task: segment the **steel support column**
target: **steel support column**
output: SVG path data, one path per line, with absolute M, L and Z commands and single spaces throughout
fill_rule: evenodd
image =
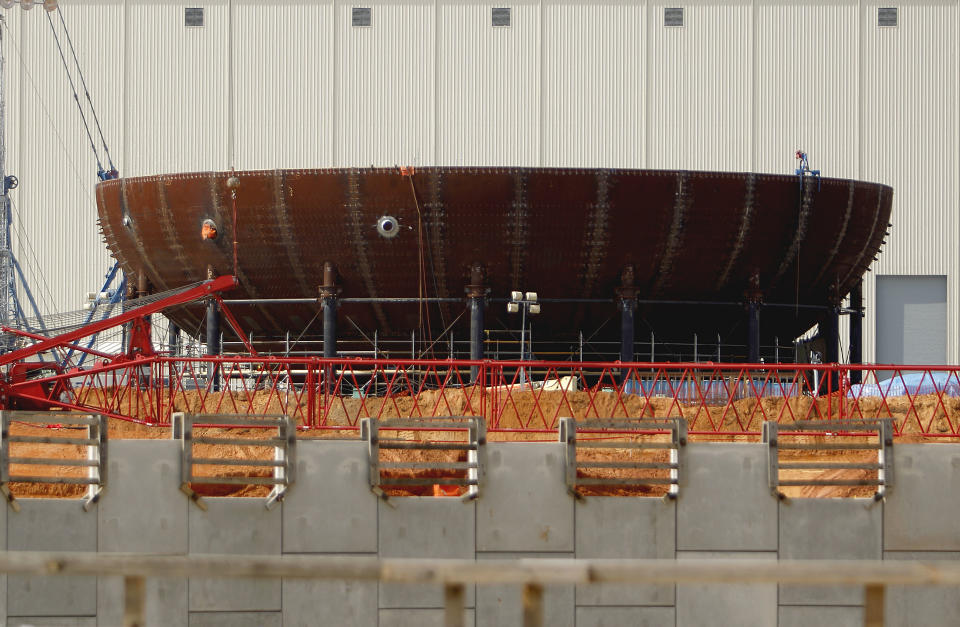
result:
M 759 363 L 760 359 L 760 303 L 756 300 L 752 300 L 748 302 L 747 311 L 747 363 Z
M 850 337 L 849 343 L 850 347 L 850 364 L 862 364 L 863 318 L 862 279 L 855 284 L 850 293 L 850 308 L 852 312 L 850 315 L 850 325 L 849 329 Z M 862 382 L 862 372 L 858 370 L 850 370 L 850 382 L 853 384 L 858 384 Z
M 620 361 L 626 363 L 635 361 L 634 345 L 635 339 L 635 316 L 637 289 L 635 285 L 635 274 L 633 265 L 626 265 L 621 274 L 621 286 L 615 291 L 618 298 L 618 306 L 621 312 Z M 621 369 L 619 379 L 622 384 L 628 375 L 628 369 Z
M 745 295 L 747 303 L 747 363 L 759 363 L 761 358 L 760 355 L 760 310 L 763 292 L 760 288 L 760 276 L 759 271 L 755 270 L 751 275 L 750 280 L 750 286 Z
M 214 299 L 210 299 L 207 304 L 206 321 L 206 354 L 209 356 L 216 356 L 221 354 L 220 333 L 220 311 L 218 303 Z M 209 375 L 212 380 L 210 388 L 213 391 L 219 391 L 220 387 L 218 372 L 218 368 L 215 362 L 211 362 L 209 368 Z
M 484 360 L 484 317 L 485 297 L 487 290 L 484 285 L 484 268 L 482 264 L 476 262 L 471 268 L 471 282 L 466 288 L 467 297 L 470 311 L 470 360 Z M 470 367 L 470 383 L 476 383 L 480 369 L 476 365 Z
M 180 334 L 180 328 L 171 319 L 168 323 L 168 348 L 170 356 L 179 356 Z
M 337 273 L 335 265 L 327 260 L 324 264 L 323 282 L 319 289 L 320 303 L 323 310 L 323 358 L 328 359 L 335 359 L 337 355 L 337 310 L 339 306 L 338 298 L 339 290 L 336 283 Z M 335 368 L 327 363 L 323 373 L 323 389 L 325 395 L 329 395 L 333 391 L 336 374 Z

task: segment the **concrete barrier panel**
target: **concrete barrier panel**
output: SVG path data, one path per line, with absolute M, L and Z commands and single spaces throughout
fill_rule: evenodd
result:
M 576 627 L 674 627 L 676 620 L 674 607 L 576 607 Z
M 283 509 L 283 552 L 288 553 L 342 553 L 377 552 L 377 498 L 369 489 L 367 444 L 361 441 L 321 441 L 299 440 L 297 446 L 297 479 L 285 499 Z
M 186 578 L 146 578 L 146 627 L 184 627 L 188 626 L 187 593 L 188 588 Z M 101 627 L 113 627 L 123 624 L 124 610 L 124 597 L 123 580 L 119 577 L 102 577 L 98 579 L 97 624 Z
M 9 550 L 40 551 L 97 551 L 97 516 L 96 505 L 90 513 L 83 510 L 81 501 L 77 499 L 20 499 L 21 512 L 7 512 L 7 545 Z M 57 577 L 9 575 L 7 589 L 7 611 L 9 615 L 25 617 L 97 616 L 97 581 L 95 577 L 55 576 Z
M 779 611 L 779 620 L 778 627 L 808 627 L 812 626 L 833 627 L 862 627 L 864 623 L 864 607 L 836 606 L 780 606 Z M 924 621 L 923 625 L 931 625 Z
M 497 551 L 532 552 L 555 551 L 574 552 L 574 511 L 573 498 L 568 494 L 565 483 L 564 445 L 557 443 L 517 443 L 492 443 L 488 445 L 488 476 L 477 504 L 478 511 L 476 547 L 478 551 Z
M 960 526 L 956 522 L 960 517 L 960 499 L 947 496 L 960 494 L 960 444 L 895 444 L 894 449 L 894 462 L 895 484 L 886 500 L 884 511 L 884 551 L 960 551 Z
M 108 486 L 98 506 L 99 526 L 99 551 L 171 554 L 186 554 L 188 550 L 188 501 L 180 490 L 180 442 L 172 440 L 119 440 L 110 442 L 108 460 Z
M 771 627 L 777 624 L 778 605 L 776 584 L 686 584 L 677 586 L 676 601 L 676 627 L 698 627 L 706 625 L 735 625 L 739 627 Z M 713 552 L 678 552 L 677 559 L 778 559 L 775 552 L 739 552 L 735 553 Z
M 522 626 L 522 585 L 477 585 L 476 627 Z M 575 587 L 571 585 L 544 586 L 544 607 L 545 617 L 544 624 L 553 627 L 574 626 Z M 492 553 L 476 555 L 478 560 L 495 559 L 553 558 L 558 559 L 572 559 L 574 554 L 542 553 Z
M 677 507 L 677 549 L 689 551 L 777 551 L 778 533 L 777 519 L 778 501 L 771 494 L 768 486 L 767 451 L 765 445 L 748 443 L 742 444 L 691 443 L 686 446 L 683 471 L 688 478 L 687 484 L 680 489 Z
M 191 612 L 189 618 L 189 627 L 283 627 L 282 615 L 278 612 Z
M 473 559 L 475 555 L 474 544 L 476 521 L 475 502 L 464 503 L 459 498 L 445 497 L 392 497 L 389 502 L 379 502 L 379 536 L 380 558 L 446 558 Z M 444 606 L 442 586 L 421 584 L 380 584 L 379 602 L 380 608 L 440 608 Z M 471 608 L 474 604 L 474 586 L 467 586 L 467 606 Z
M 923 625 L 933 627 L 944 627 L 956 625 L 960 616 L 960 590 L 954 586 L 887 586 L 885 598 L 885 618 L 887 627 L 912 627 L 916 625 Z M 885 552 L 883 560 L 920 560 L 927 561 L 950 560 L 960 560 L 960 552 Z
M 869 499 L 857 498 L 831 498 L 827 499 L 791 499 L 780 504 L 780 559 L 790 560 L 805 559 L 859 559 L 880 560 L 882 555 L 882 504 Z M 784 605 L 863 605 L 863 586 L 800 586 L 782 585 L 780 589 L 780 603 Z
M 441 627 L 445 626 L 444 617 L 444 610 L 440 609 L 380 609 L 379 614 L 379 627 Z M 464 626 L 469 627 L 475 626 L 475 618 L 473 609 L 466 609 L 465 613 Z
M 333 580 L 327 581 L 283 580 L 283 627 L 313 627 L 319 624 L 323 625 L 361 627 L 377 627 L 378 615 L 378 585 L 376 581 L 351 581 Z
M 281 555 L 281 506 L 268 511 L 263 498 L 230 498 L 206 498 L 207 512 L 194 505 L 189 509 L 189 546 L 191 554 L 216 554 Z M 281 581 L 277 579 L 228 580 L 191 578 L 189 584 L 189 608 L 191 612 L 221 611 L 234 612 L 257 611 L 279 611 L 281 607 Z
M 657 498 L 631 497 L 588 497 L 575 504 L 576 538 L 576 558 L 581 559 L 674 559 L 676 552 L 676 502 Z M 577 606 L 598 605 L 674 605 L 675 585 L 644 586 L 607 584 L 577 586 L 576 601 Z

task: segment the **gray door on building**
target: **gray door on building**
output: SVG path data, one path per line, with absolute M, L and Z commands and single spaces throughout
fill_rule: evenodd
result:
M 876 292 L 877 296 L 876 323 L 876 364 L 946 364 L 947 312 L 947 282 L 945 276 L 891 276 L 877 276 Z

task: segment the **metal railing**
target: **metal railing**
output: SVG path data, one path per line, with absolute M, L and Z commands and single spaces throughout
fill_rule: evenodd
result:
M 106 417 L 101 414 L 57 413 L 25 411 L 0 411 L 0 422 L 2 426 L 0 441 L 0 492 L 14 511 L 19 511 L 19 505 L 9 486 L 13 482 L 88 486 L 83 501 L 83 508 L 87 511 L 98 501 L 107 483 L 107 444 L 108 434 Z M 57 431 L 48 431 L 57 435 L 13 435 L 11 428 L 14 423 L 42 427 L 50 426 L 55 420 Z M 50 452 L 50 456 L 16 456 L 11 446 L 18 444 L 33 445 Z M 71 467 L 87 470 L 79 476 L 69 476 L 42 474 L 41 468 Z M 31 474 L 13 474 L 12 465 L 30 468 Z M 70 455 L 70 451 L 79 447 L 82 452 L 79 456 Z M 76 430 L 85 433 L 80 437 L 76 437 Z
M 173 437 L 181 441 L 181 490 L 202 509 L 207 509 L 202 497 L 192 488 L 196 484 L 267 485 L 273 487 L 264 504 L 268 510 L 282 500 L 289 488 L 296 480 L 296 430 L 294 422 L 287 415 L 263 416 L 211 415 L 178 413 L 173 416 Z M 259 449 L 270 449 L 270 458 L 238 457 L 234 454 L 215 456 L 216 447 L 253 447 Z M 276 429 L 276 436 L 265 438 L 235 437 L 228 432 L 230 428 Z M 212 422 L 227 428 L 226 432 L 195 434 L 194 428 Z M 271 470 L 270 476 L 235 474 L 236 469 L 247 469 L 252 468 L 267 468 Z M 203 474 L 196 474 L 196 466 L 203 466 L 208 470 Z M 196 447 L 203 447 L 199 454 Z
M 930 438 L 960 438 L 960 411 L 953 400 L 960 397 L 960 366 L 867 366 L 800 364 L 716 364 L 587 362 L 345 359 L 249 357 L 153 358 L 115 364 L 8 385 L 11 398 L 155 424 L 168 424 L 175 411 L 215 414 L 290 415 L 301 428 L 357 429 L 362 418 L 412 418 L 457 415 L 484 416 L 489 430 L 553 431 L 562 415 L 579 420 L 681 416 L 688 421 L 690 436 L 737 433 L 760 437 L 760 424 L 768 419 L 783 424 L 809 420 L 892 419 L 895 436 L 914 435 Z M 70 398 L 45 398 L 36 394 L 41 385 L 56 388 L 59 381 Z
M 559 439 L 565 446 L 565 480 L 569 492 L 578 498 L 584 498 L 583 487 L 594 488 L 668 486 L 664 497 L 675 500 L 679 492 L 681 465 L 681 449 L 687 445 L 687 424 L 683 418 L 673 418 L 658 422 L 647 420 L 621 419 L 577 421 L 571 418 L 560 418 Z M 639 455 L 640 459 L 628 460 L 618 459 L 582 460 L 584 450 L 611 452 L 617 449 L 630 449 Z M 669 441 L 655 441 L 644 436 L 666 430 Z M 644 453 L 656 453 L 667 451 L 667 460 L 658 460 Z M 600 471 L 607 475 L 599 477 L 579 476 Z M 578 439 L 578 434 L 590 434 L 594 439 Z
M 772 421 L 763 423 L 762 440 L 767 445 L 768 457 L 768 481 L 772 494 L 782 500 L 786 498 L 780 487 L 815 486 L 849 486 L 876 486 L 874 500 L 882 500 L 894 483 L 893 462 L 893 425 L 890 419 L 872 420 L 848 420 L 838 421 L 834 424 L 838 430 L 851 435 L 873 436 L 873 441 L 853 441 L 853 437 L 843 442 L 821 442 L 785 441 L 783 436 L 817 429 L 820 425 L 809 421 L 799 422 L 789 425 L 780 425 Z M 854 452 L 861 451 L 877 456 L 872 462 L 836 461 L 825 459 L 795 461 L 783 460 L 782 451 L 796 451 L 806 453 L 840 451 Z M 874 476 L 818 478 L 781 478 L 781 472 L 816 471 L 820 473 L 841 471 L 848 475 L 874 472 Z
M 367 442 L 369 462 L 369 479 L 371 490 L 385 500 L 388 495 L 384 490 L 384 486 L 448 486 L 466 489 L 462 499 L 471 500 L 479 496 L 486 469 L 486 424 L 482 417 L 474 416 L 450 416 L 446 417 L 407 419 L 393 419 L 383 423 L 375 418 L 366 418 L 361 421 L 361 438 Z M 416 461 L 412 460 L 384 461 L 380 459 L 383 450 L 416 453 L 436 453 L 463 454 L 466 461 Z M 381 431 L 386 430 L 398 432 L 412 429 L 418 432 L 440 430 L 447 434 L 461 432 L 466 432 L 466 439 L 462 441 L 420 439 L 382 438 Z M 407 471 L 418 476 L 398 477 L 384 476 L 383 470 L 392 473 Z

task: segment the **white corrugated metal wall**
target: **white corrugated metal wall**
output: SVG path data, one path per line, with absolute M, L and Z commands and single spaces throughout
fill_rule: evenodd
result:
M 349 2 L 302 0 L 103 0 L 61 1 L 119 170 L 126 175 L 230 168 L 315 167 L 409 164 L 644 167 L 792 172 L 796 148 L 805 148 L 824 175 L 881 181 L 895 187 L 894 229 L 874 272 L 948 276 L 948 361 L 957 362 L 960 336 L 960 171 L 960 10 L 957 2 L 823 0 L 797 3 L 772 0 L 653 2 L 550 0 L 506 2 L 387 0 Z M 47 309 L 74 309 L 98 283 L 109 262 L 96 230 L 93 192 L 95 166 L 42 9 L 7 11 L 8 169 L 23 181 L 14 195 L 23 236 L 19 257 L 42 269 L 48 286 L 30 273 Z M 874 274 L 866 280 L 865 358 L 874 355 Z M 899 7 L 898 27 L 877 27 L 878 6 Z M 684 27 L 664 27 L 664 7 L 684 7 Z M 204 27 L 184 26 L 184 7 L 204 7 Z M 511 7 L 511 27 L 491 26 L 493 7 Z M 371 27 L 352 26 L 353 7 L 371 8 Z

